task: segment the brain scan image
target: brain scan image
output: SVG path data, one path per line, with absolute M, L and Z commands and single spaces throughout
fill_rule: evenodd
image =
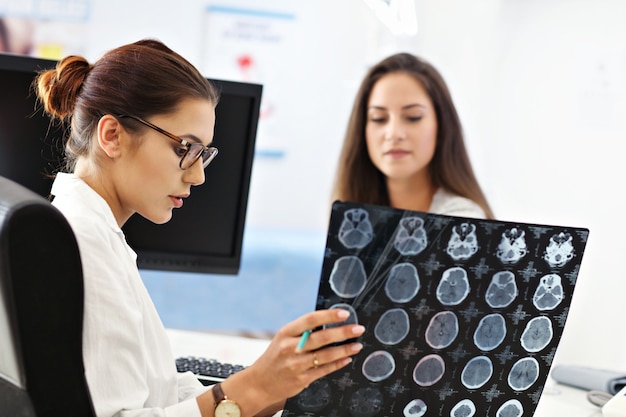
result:
M 560 276 L 556 274 L 549 274 L 542 277 L 533 296 L 533 304 L 539 311 L 552 310 L 558 306 L 564 298 L 564 292 Z
M 326 375 L 286 402 L 283 415 L 291 417 L 429 417 L 526 417 L 534 415 L 564 329 L 588 237 L 588 229 L 469 218 L 398 209 L 387 206 L 335 201 L 332 208 L 315 306 L 317 310 L 342 308 L 350 313 L 346 321 L 321 326 L 327 328 L 359 323 L 365 327 L 364 334 L 349 340 L 362 343 L 363 349 L 349 365 Z
M 493 364 L 490 358 L 486 356 L 478 356 L 469 360 L 463 369 L 461 376 L 461 381 L 463 385 L 469 389 L 477 389 L 481 387 L 486 383 L 487 383 L 493 374 L 494 368 Z
M 431 354 L 422 358 L 415 367 L 413 373 L 413 380 L 419 385 L 423 387 L 428 387 L 437 383 L 443 376 L 445 372 L 445 363 L 439 354 Z
M 410 329 L 409 316 L 402 308 L 393 308 L 383 312 L 374 329 L 374 335 L 379 342 L 385 345 L 394 345 L 402 341 L 407 336 Z
M 443 274 L 436 291 L 437 298 L 442 305 L 449 306 L 458 305 L 466 298 L 470 291 L 470 286 L 467 273 L 462 267 L 453 267 L 446 270 Z
M 496 417 L 522 417 L 523 413 L 523 407 L 520 401 L 515 399 L 511 399 L 506 402 L 498 409 L 496 413 Z
M 356 256 L 345 256 L 338 259 L 334 265 L 330 277 L 330 285 L 333 291 L 339 296 L 343 298 L 353 298 L 359 295 L 365 287 L 367 282 L 367 278 L 363 264 L 360 258 Z
M 353 417 L 373 417 L 379 413 L 383 406 L 383 398 L 382 393 L 378 389 L 371 387 L 365 387 L 359 389 L 353 393 L 349 400 L 348 410 Z
M 339 303 L 330 306 L 329 308 L 332 309 L 340 308 L 345 310 L 349 312 L 350 314 L 348 318 L 345 321 L 336 323 L 326 324 L 322 328 L 330 328 L 335 327 L 342 326 L 346 324 L 358 324 L 358 318 L 357 313 L 355 309 L 352 305 L 345 303 Z
M 393 374 L 395 370 L 395 361 L 392 355 L 386 351 L 381 350 L 370 353 L 364 361 L 362 367 L 362 373 L 369 381 L 376 382 L 383 381 Z
M 552 268 L 561 268 L 574 257 L 574 248 L 572 240 L 572 234 L 561 232 L 551 237 L 548 245 L 545 250 L 543 258 Z
M 426 329 L 425 337 L 426 342 L 434 349 L 442 349 L 450 346 L 459 334 L 459 325 L 457 316 L 452 311 L 444 311 L 436 314 L 432 317 Z
M 451 258 L 456 261 L 463 261 L 468 259 L 478 251 L 478 242 L 476 234 L 476 226 L 471 223 L 463 223 L 452 228 L 452 233 L 447 246 L 446 251 Z
M 485 299 L 491 308 L 503 308 L 508 306 L 514 301 L 518 294 L 518 290 L 513 272 L 509 271 L 501 271 L 494 274 L 485 294 Z
M 423 251 L 426 248 L 428 240 L 423 221 L 420 217 L 406 217 L 401 219 L 398 225 L 399 230 L 394 241 L 394 246 L 399 253 L 403 255 L 416 255 Z
M 317 380 L 309 385 L 303 392 L 301 392 L 297 399 L 299 407 L 306 412 L 315 412 L 321 410 L 330 404 L 331 398 L 331 389 L 328 381 L 322 380 Z
M 539 364 L 535 358 L 531 357 L 519 359 L 514 365 L 508 375 L 508 385 L 515 390 L 520 391 L 526 390 L 536 382 L 539 376 Z
M 552 323 L 548 317 L 540 316 L 532 319 L 528 322 L 524 330 L 520 339 L 522 347 L 528 352 L 534 353 L 543 350 L 552 340 L 554 333 Z
M 474 336 L 474 343 L 481 351 L 491 351 L 500 345 L 504 340 L 507 333 L 506 328 L 506 324 L 503 316 L 497 313 L 493 313 L 486 316 L 481 319 L 478 326 L 475 331 Z
M 345 310 L 349 312 L 350 314 L 348 318 L 345 321 L 338 323 L 335 324 L 339 326 L 346 324 L 358 324 L 358 317 L 355 309 L 352 305 L 345 303 L 340 303 L 332 305 L 328 308 L 332 309 L 336 309 L 340 308 Z M 327 326 L 333 326 L 331 325 L 333 324 L 329 325 Z
M 391 269 L 385 284 L 385 293 L 390 300 L 396 303 L 406 303 L 413 299 L 420 289 L 420 282 L 417 269 L 412 263 L 401 263 L 394 265 Z
M 450 417 L 472 417 L 476 412 L 476 408 L 474 404 L 471 400 L 467 399 L 463 399 L 456 404 L 452 409 L 450 413 Z
M 373 229 L 369 218 L 369 214 L 366 210 L 359 208 L 347 210 L 344 214 L 344 218 L 339 229 L 338 236 L 339 241 L 347 248 L 355 248 L 360 249 L 368 245 L 371 241 L 373 237 Z
M 514 227 L 502 233 L 500 242 L 497 249 L 496 255 L 504 265 L 509 265 L 518 263 L 528 252 L 528 248 L 526 243 L 524 230 Z
M 419 399 L 413 399 L 404 407 L 403 412 L 403 417 L 420 417 L 424 416 L 427 410 L 427 405 L 423 400 Z

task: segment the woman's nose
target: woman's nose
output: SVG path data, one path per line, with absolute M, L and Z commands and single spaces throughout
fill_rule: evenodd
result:
M 202 159 L 200 158 L 187 169 L 184 173 L 184 181 L 194 186 L 203 184 L 205 181 L 205 171 L 202 163 Z
M 385 141 L 400 141 L 406 139 L 406 130 L 401 121 L 392 118 L 389 122 L 386 129 L 385 134 Z

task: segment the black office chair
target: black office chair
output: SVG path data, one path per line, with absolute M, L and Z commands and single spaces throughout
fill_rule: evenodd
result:
M 85 377 L 82 353 L 83 295 L 82 267 L 75 237 L 64 216 L 45 199 L 9 180 L 0 176 L 0 416 L 25 417 L 95 416 L 94 410 Z

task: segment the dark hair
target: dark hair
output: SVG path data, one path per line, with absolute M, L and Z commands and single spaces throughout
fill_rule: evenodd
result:
M 9 43 L 8 32 L 6 24 L 4 18 L 0 18 L 0 52 L 10 52 Z
M 55 120 L 70 124 L 70 134 L 65 143 L 67 168 L 72 171 L 78 157 L 88 155 L 91 148 L 91 141 L 100 118 L 105 115 L 131 115 L 143 118 L 173 111 L 182 100 L 189 98 L 205 99 L 217 105 L 219 95 L 216 89 L 191 63 L 159 41 L 155 40 L 142 40 L 137 42 L 119 47 L 108 52 L 92 66 L 85 58 L 78 56 L 69 56 L 59 61 L 55 69 L 42 71 L 35 80 L 36 93 L 46 112 Z M 119 119 L 130 130 L 137 126 L 127 119 Z
M 488 218 L 493 218 L 493 214 L 475 176 L 465 147 L 461 123 L 446 84 L 439 72 L 426 61 L 408 53 L 400 53 L 388 57 L 372 67 L 363 79 L 355 99 L 339 159 L 333 194 L 333 199 L 383 205 L 390 205 L 384 174 L 373 165 L 368 153 L 365 138 L 367 106 L 372 89 L 378 80 L 387 74 L 399 72 L 408 74 L 416 79 L 426 90 L 434 106 L 438 127 L 437 141 L 435 153 L 429 167 L 433 184 L 438 187 L 442 187 L 454 193 L 472 200 L 482 208 Z

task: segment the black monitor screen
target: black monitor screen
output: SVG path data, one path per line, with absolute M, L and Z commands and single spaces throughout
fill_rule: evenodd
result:
M 205 169 L 206 179 L 204 184 L 193 188 L 191 195 L 181 210 L 175 210 L 171 221 L 162 225 L 156 225 L 135 214 L 123 227 L 129 245 L 138 253 L 138 268 L 192 272 L 236 274 L 239 269 L 245 219 L 262 90 L 262 85 L 210 79 L 220 89 L 220 100 L 216 109 L 214 144 L 219 150 L 219 156 Z M 52 182 L 51 176 L 62 166 L 62 137 L 65 133 L 55 127 L 37 106 L 32 85 L 37 70 L 53 67 L 56 62 L 29 57 L 0 54 L 0 174 L 19 183 L 43 196 L 48 196 Z

